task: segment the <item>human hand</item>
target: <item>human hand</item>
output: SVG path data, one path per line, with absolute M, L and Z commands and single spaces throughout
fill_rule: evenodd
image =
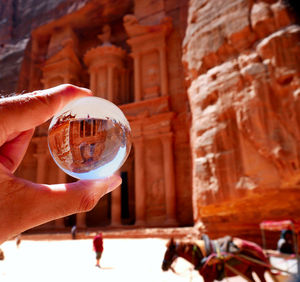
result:
M 65 84 L 53 88 L 22 95 L 0 99 L 0 244 L 11 237 L 33 227 L 49 221 L 75 213 L 91 210 L 102 196 L 116 188 L 121 184 L 121 178 L 118 176 L 113 176 L 100 180 L 81 180 L 73 183 L 50 185 L 33 183 L 24 179 L 18 178 L 13 174 L 21 162 L 34 132 L 35 127 L 45 122 L 72 100 L 77 99 L 84 96 L 91 95 L 91 92 L 87 89 Z

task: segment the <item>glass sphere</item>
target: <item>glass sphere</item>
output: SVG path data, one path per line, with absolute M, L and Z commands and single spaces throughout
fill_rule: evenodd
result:
M 131 131 L 129 123 L 120 109 L 112 103 L 104 99 L 96 97 L 84 97 L 71 102 L 52 118 L 48 132 L 48 144 L 51 155 L 58 166 L 66 173 L 73 177 L 80 179 L 96 179 L 108 177 L 120 168 L 127 158 L 131 148 Z

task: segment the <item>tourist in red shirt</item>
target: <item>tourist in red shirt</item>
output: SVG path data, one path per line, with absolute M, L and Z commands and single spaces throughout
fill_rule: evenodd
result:
M 100 267 L 100 260 L 102 255 L 103 249 L 103 240 L 102 233 L 99 232 L 94 238 L 93 241 L 93 247 L 96 254 L 96 267 Z

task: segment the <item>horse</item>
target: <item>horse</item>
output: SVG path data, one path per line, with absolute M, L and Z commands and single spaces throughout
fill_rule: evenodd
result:
M 227 236 L 217 240 L 208 240 L 207 236 L 205 240 L 187 241 L 175 241 L 172 237 L 168 242 L 162 265 L 162 270 L 166 271 L 170 269 L 174 271 L 171 265 L 177 257 L 181 257 L 191 263 L 203 278 L 205 282 L 211 282 L 215 280 L 221 280 L 226 277 L 231 277 L 239 275 L 248 281 L 255 281 L 252 275 L 252 271 L 256 273 L 261 282 L 266 282 L 264 274 L 267 270 L 275 282 L 277 280 L 271 273 L 268 258 L 264 253 L 261 247 L 252 242 L 236 238 L 232 238 Z M 222 252 L 222 248 L 224 250 L 225 245 L 225 252 Z M 211 248 L 210 253 L 207 247 Z
M 0 248 L 0 260 L 4 260 L 5 256 L 4 257 L 4 253 Z

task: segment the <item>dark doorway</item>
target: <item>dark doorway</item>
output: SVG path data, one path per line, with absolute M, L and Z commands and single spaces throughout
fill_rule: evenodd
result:
M 129 218 L 129 201 L 128 182 L 128 172 L 121 172 L 122 183 L 121 186 L 121 216 L 122 220 L 125 220 Z
M 121 171 L 120 175 L 122 179 L 121 190 L 121 223 L 124 225 L 133 225 L 135 222 L 135 190 L 134 163 L 134 148 L 132 148 L 130 153 L 126 161 L 122 167 L 122 171 Z
M 68 216 L 64 218 L 64 223 L 65 227 L 71 227 L 75 225 L 76 225 L 76 214 L 74 214 L 69 216 Z
M 110 225 L 111 221 L 111 192 L 103 197 L 102 197 L 94 208 L 89 212 L 87 212 L 86 217 L 86 221 L 87 227 L 93 227 L 106 226 Z
M 134 224 L 135 220 L 135 207 L 134 190 L 134 186 L 129 184 L 131 183 L 130 178 L 130 172 L 126 171 L 122 171 L 120 177 L 121 175 L 122 180 L 121 189 L 121 221 L 123 225 L 130 225 Z
M 75 226 L 77 222 L 76 218 L 76 214 L 72 214 L 72 215 L 65 217 L 64 218 L 64 223 L 65 227 L 71 227 Z M 68 175 L 67 176 L 67 183 L 72 183 L 77 181 L 79 180 Z

